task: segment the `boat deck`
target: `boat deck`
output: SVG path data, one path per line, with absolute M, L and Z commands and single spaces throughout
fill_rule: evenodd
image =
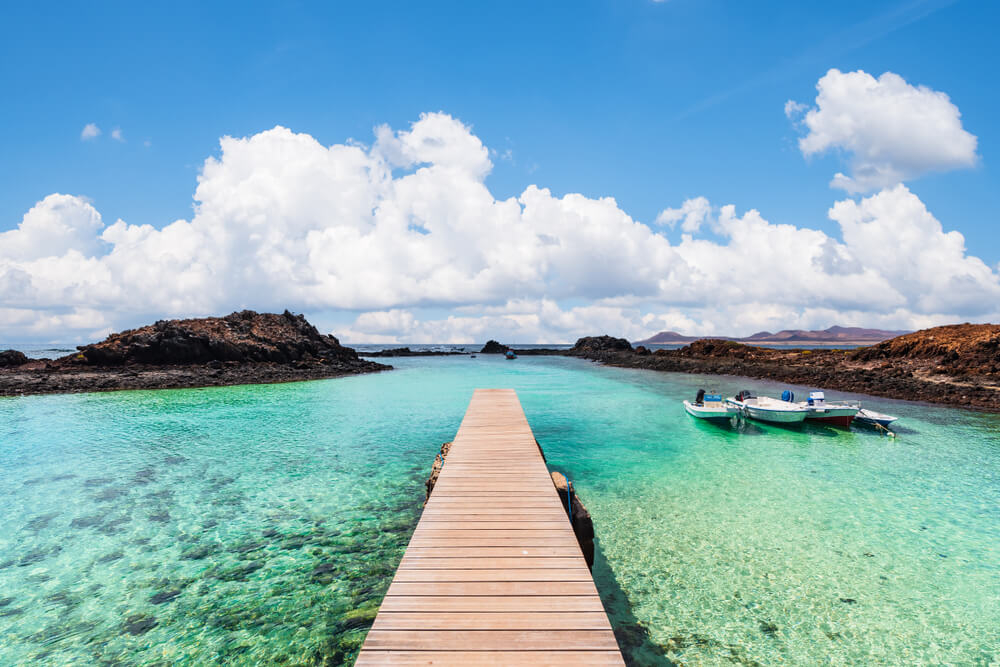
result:
M 413 664 L 456 665 L 624 665 L 622 656 L 565 510 L 514 390 L 476 389 L 435 486 L 357 660 L 356 665 Z

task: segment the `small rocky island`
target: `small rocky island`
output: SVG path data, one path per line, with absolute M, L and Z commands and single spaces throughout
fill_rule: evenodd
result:
M 826 389 L 861 393 L 898 399 L 944 403 L 953 406 L 1000 411 L 1000 324 L 959 324 L 932 328 L 896 337 L 875 345 L 853 349 L 774 349 L 747 345 L 728 340 L 702 339 L 678 349 L 650 350 L 643 346 L 632 347 L 628 340 L 607 336 L 581 338 L 567 354 L 616 366 L 664 371 L 739 376 L 764 379 Z
M 301 315 L 262 313 L 245 310 L 222 317 L 159 321 L 151 325 L 111 335 L 102 342 L 78 347 L 78 352 L 53 360 L 33 360 L 14 350 L 0 352 L 0 396 L 136 389 L 152 389 L 270 383 L 327 378 L 386 370 L 392 367 L 359 358 L 354 349 L 343 346 L 333 335 L 323 335 Z

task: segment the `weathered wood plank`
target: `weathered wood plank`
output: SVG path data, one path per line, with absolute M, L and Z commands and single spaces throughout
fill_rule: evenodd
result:
M 468 665 L 479 665 L 495 667 L 539 666 L 537 665 L 556 666 L 567 665 L 585 667 L 619 666 L 623 664 L 620 654 L 617 650 L 611 651 L 477 651 L 473 652 L 366 650 L 355 664 L 361 667 L 380 665 L 433 665 L 437 667 L 464 667 Z
M 377 630 L 482 630 L 486 629 L 501 630 L 591 630 L 612 629 L 604 610 L 594 612 L 570 612 L 566 611 L 525 613 L 487 612 L 464 613 L 460 612 L 388 612 L 381 609 L 372 627 Z

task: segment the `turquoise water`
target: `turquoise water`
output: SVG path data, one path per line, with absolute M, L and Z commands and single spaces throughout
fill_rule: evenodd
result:
M 638 664 L 986 664 L 1000 659 L 1000 417 L 870 398 L 867 405 L 903 416 L 898 439 L 813 427 L 792 430 L 749 423 L 739 428 L 719 428 L 687 418 L 678 402 L 702 386 L 730 393 L 744 387 L 776 393 L 768 383 L 612 369 L 563 358 L 522 358 L 515 362 L 483 357 L 392 359 L 398 370 L 377 375 L 281 385 L 0 399 L 0 664 L 302 664 L 351 662 L 419 515 L 424 481 L 439 445 L 453 436 L 474 387 L 515 387 L 552 467 L 567 472 L 593 515 L 600 543 L 595 575 L 626 653 Z

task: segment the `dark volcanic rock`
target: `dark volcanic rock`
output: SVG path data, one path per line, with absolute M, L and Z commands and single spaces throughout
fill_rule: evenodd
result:
M 30 360 L 24 365 L 0 368 L 0 396 L 45 393 L 217 386 L 295 381 L 387 370 L 391 367 L 359 358 L 355 350 L 341 345 L 335 336 L 321 334 L 301 316 L 286 311 L 282 314 L 260 314 L 253 311 L 242 311 L 220 318 L 159 321 L 152 325 L 112 335 L 102 342 L 79 347 L 79 352 L 53 361 Z
M 603 336 L 584 337 L 577 340 L 574 346 L 566 353 L 570 356 L 579 356 L 592 359 L 602 359 L 615 353 L 626 352 L 632 352 L 632 346 L 626 339 L 602 335 Z
M 108 366 L 131 363 L 164 365 L 218 362 L 272 362 L 285 364 L 305 359 L 358 360 L 354 349 L 343 347 L 333 335 L 323 335 L 301 315 L 294 315 L 287 310 L 281 315 L 244 310 L 224 317 L 181 320 L 161 320 L 152 325 L 111 335 L 104 342 L 78 347 L 87 364 Z M 78 360 L 79 355 L 70 355 L 60 360 Z
M 11 349 L 0 351 L 0 367 L 7 367 L 20 366 L 26 364 L 29 360 L 22 352 Z
M 483 347 L 479 352 L 483 354 L 505 354 L 509 349 L 509 347 L 491 339 Z

